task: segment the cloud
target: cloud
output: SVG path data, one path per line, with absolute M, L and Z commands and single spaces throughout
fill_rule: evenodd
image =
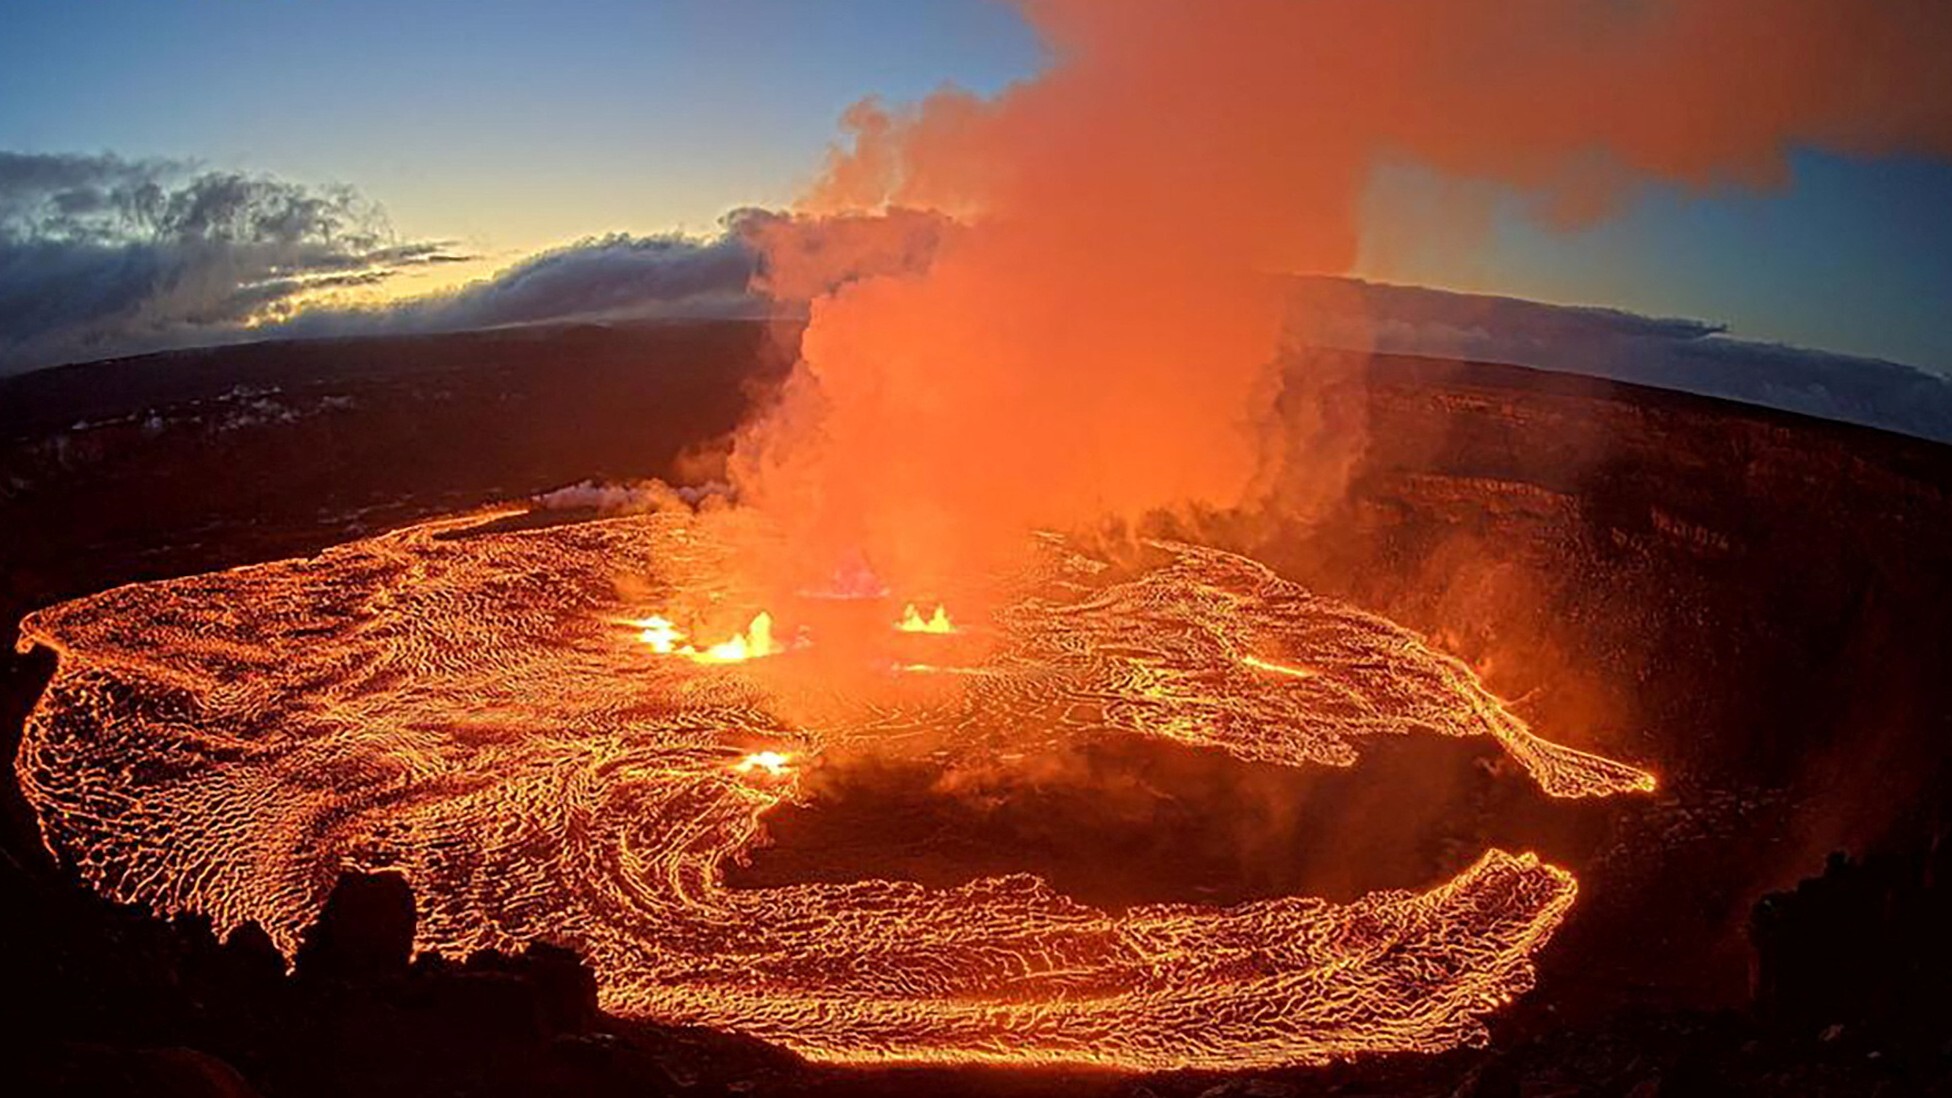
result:
M 719 234 L 711 237 L 613 235 L 589 239 L 535 255 L 485 280 L 447 294 L 374 308 L 310 311 L 275 330 L 284 335 L 433 332 L 549 322 L 797 315 L 809 300 L 854 280 L 921 271 L 952 226 L 941 216 L 902 210 L 889 216 L 815 219 L 744 207 L 724 216 Z
M 310 186 L 269 177 L 200 169 L 187 162 L 161 159 L 129 160 L 114 155 L 26 154 L 0 151 L 0 373 L 67 361 L 216 341 L 305 293 L 380 281 L 405 268 L 451 258 L 438 242 L 402 242 L 395 238 L 380 210 L 349 188 Z
M 756 315 L 764 309 L 747 291 L 758 260 L 737 234 L 729 232 L 707 240 L 672 236 L 638 237 L 620 234 L 587 240 L 532 256 L 490 278 L 449 293 L 367 308 L 311 310 L 264 333 L 294 336 L 439 332 L 558 321 Z
M 793 315 L 811 298 L 849 281 L 924 267 L 947 223 L 933 214 L 811 220 L 759 209 L 733 210 L 711 237 L 607 235 L 542 252 L 458 290 L 367 307 L 320 304 L 320 292 L 381 284 L 409 268 L 461 259 L 440 242 L 397 240 L 379 209 L 348 187 L 311 187 L 267 177 L 200 171 L 182 161 L 0 152 L 0 373 L 178 347 L 252 339 L 431 333 L 552 322 Z

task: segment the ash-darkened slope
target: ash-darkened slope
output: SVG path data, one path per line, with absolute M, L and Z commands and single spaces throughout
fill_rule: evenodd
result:
M 1308 526 L 1265 516 L 1216 516 L 1199 535 L 1258 557 L 1313 588 L 1387 615 L 1462 656 L 1543 735 L 1653 764 L 1663 783 L 1651 802 L 1582 837 L 1581 906 L 1541 958 L 1540 986 L 1481 1052 L 1283 1077 L 1304 1092 L 1340 1081 L 1406 1093 L 1452 1093 L 1467 1076 L 1487 1091 L 1541 1080 L 1625 1089 L 1657 1076 L 1669 1087 L 1824 1081 L 1857 1090 L 1942 1077 L 1940 1020 L 1893 1007 L 1945 970 L 1905 929 L 1936 902 L 1909 850 L 1944 829 L 1948 608 L 1952 606 L 1952 455 L 1930 444 L 1710 401 L 1504 368 L 1382 358 L 1352 400 L 1367 425 L 1368 448 L 1345 504 Z M 0 503 L 8 621 L 34 607 L 122 582 L 300 554 L 405 520 L 585 479 L 679 474 L 673 456 L 729 428 L 745 405 L 744 384 L 778 366 L 759 326 L 716 325 L 253 347 L 27 376 L 0 391 L 8 429 Z M 29 869 L 39 849 L 17 813 L 8 834 L 6 985 L 33 1013 L 46 1050 L 192 1048 L 220 1056 L 266 1093 L 324 1087 L 270 1061 L 297 1054 L 185 1014 L 180 963 L 140 918 L 102 915 L 55 871 Z M 1870 869 L 1843 869 L 1765 922 L 1764 985 L 1781 1028 L 1695 1008 L 1746 1000 L 1749 911 L 1756 898 L 1814 871 L 1833 846 L 1878 855 Z M 46 661 L 8 657 L 10 747 Z M 791 1086 L 912 1088 L 915 1076 L 810 1074 Z M 925 1085 L 1032 1087 L 1030 1079 L 929 1075 Z M 640 1054 L 581 1037 L 573 1053 L 599 1065 Z M 1213 1079 L 1150 1079 L 1154 1091 L 1199 1093 Z M 91 369 L 116 371 L 133 399 L 110 396 Z M 701 1071 L 699 1090 L 765 1074 Z M 360 1056 L 354 1037 L 332 1030 L 338 1057 Z M 150 376 L 139 367 L 187 364 L 181 377 Z M 297 1019 L 332 1015 L 298 996 Z M 737 1058 L 713 1045 L 677 1056 Z M 1657 1004 L 1622 1021 L 1623 1006 Z

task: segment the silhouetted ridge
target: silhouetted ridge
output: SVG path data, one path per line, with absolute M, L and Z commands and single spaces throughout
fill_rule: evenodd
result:
M 348 873 L 340 877 L 327 900 L 316 923 L 307 932 L 294 960 L 299 977 L 337 979 L 403 975 L 411 959 L 416 917 L 413 893 L 405 878 L 395 873 L 365 874 Z

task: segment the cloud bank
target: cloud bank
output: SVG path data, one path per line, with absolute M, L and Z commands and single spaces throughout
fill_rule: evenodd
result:
M 587 240 L 534 255 L 489 278 L 452 292 L 367 308 L 308 310 L 266 333 L 292 337 L 362 334 L 397 334 L 471 330 L 530 323 L 714 316 L 730 317 L 762 315 L 767 306 L 747 291 L 756 269 L 756 255 L 734 231 L 715 238 L 698 239 L 675 236 L 638 237 L 622 234 Z
M 908 211 L 875 217 L 808 219 L 757 208 L 741 208 L 722 217 L 720 234 L 710 237 L 609 235 L 538 253 L 493 276 L 453 292 L 371 308 L 314 309 L 266 331 L 281 336 L 429 333 L 540 323 L 798 315 L 810 299 L 852 280 L 922 270 L 952 225 L 939 216 Z
M 731 211 L 714 237 L 612 234 L 536 254 L 458 290 L 368 306 L 334 306 L 320 298 L 327 291 L 380 284 L 412 268 L 467 258 L 439 241 L 398 241 L 379 208 L 348 187 L 310 187 L 268 177 L 196 170 L 183 161 L 126 159 L 112 155 L 30 155 L 0 151 L 0 374 L 81 361 L 253 339 L 435 333 L 540 323 L 798 315 L 808 299 L 853 279 L 924 267 L 949 228 L 940 216 L 916 213 L 814 221 L 756 208 Z
M 304 294 L 380 281 L 405 268 L 452 258 L 440 243 L 398 241 L 378 209 L 349 188 L 310 186 L 263 176 L 200 169 L 182 160 L 128 160 L 112 155 L 45 155 L 0 151 L 0 372 L 217 340 L 255 321 L 274 318 Z

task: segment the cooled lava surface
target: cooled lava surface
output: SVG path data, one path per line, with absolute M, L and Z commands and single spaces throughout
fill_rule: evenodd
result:
M 1352 766 L 1372 736 L 1490 737 L 1550 796 L 1588 798 L 1653 788 L 1647 773 L 1538 738 L 1462 664 L 1391 622 L 1310 592 L 1239 555 L 1184 544 L 1154 543 L 1141 563 L 1114 566 L 1046 537 L 1021 572 L 996 579 L 995 611 L 939 629 L 904 629 L 900 602 L 761 607 L 740 583 L 726 523 L 667 512 L 531 529 L 484 527 L 481 516 L 418 525 L 300 559 L 119 588 L 29 615 L 20 642 L 57 651 L 59 671 L 31 717 L 16 769 L 50 847 L 108 896 L 265 926 L 287 950 L 342 868 L 398 868 L 412 880 L 422 906 L 418 945 L 454 956 L 542 939 L 574 947 L 592 961 L 608 1011 L 749 1033 L 828 1061 L 1065 1062 L 1148 1069 L 1313 1063 L 1370 1052 L 1440 1050 L 1482 1038 L 1484 1017 L 1532 985 L 1532 960 L 1575 902 L 1573 875 L 1526 853 L 1492 849 L 1454 878 L 1426 890 L 1375 891 L 1345 904 L 1298 896 L 1217 906 L 1162 902 L 1107 912 L 1067 898 L 1031 874 L 984 877 L 951 888 L 880 879 L 736 889 L 724 870 L 764 840 L 766 813 L 803 795 L 801 773 L 830 754 L 1006 760 L 1053 746 L 1132 736 L 1190 744 L 1281 767 Z M 890 640 L 869 659 L 850 645 L 844 674 L 821 637 L 837 613 L 882 622 Z M 677 622 L 702 637 L 706 620 L 753 621 L 741 647 L 677 649 Z

